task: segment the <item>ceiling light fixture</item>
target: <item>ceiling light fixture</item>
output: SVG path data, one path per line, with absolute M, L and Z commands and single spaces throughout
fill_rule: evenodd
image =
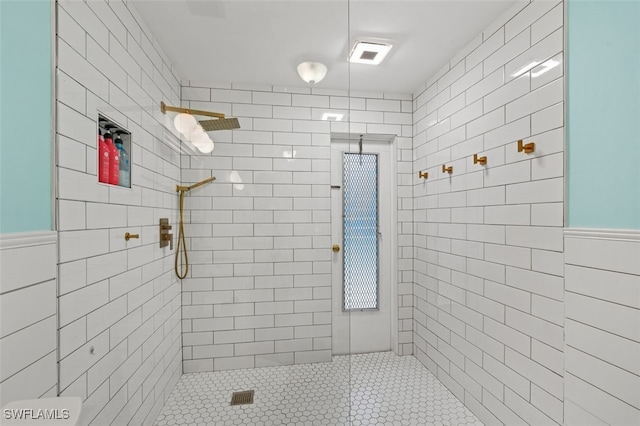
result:
M 311 62 L 307 61 L 307 62 L 300 63 L 297 67 L 297 71 L 301 79 L 306 82 L 310 84 L 316 84 L 323 80 L 327 73 L 328 69 L 325 65 L 319 62 Z
M 381 63 L 387 55 L 393 46 L 390 44 L 382 42 L 366 41 L 356 41 L 349 56 L 349 61 L 353 63 L 359 63 L 377 65 Z

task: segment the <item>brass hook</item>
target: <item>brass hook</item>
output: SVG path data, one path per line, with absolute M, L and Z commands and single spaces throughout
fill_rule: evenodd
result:
M 131 239 L 137 239 L 139 238 L 139 234 L 132 234 L 128 232 L 126 232 L 124 237 L 126 241 L 129 241 Z
M 453 166 L 446 167 L 443 163 L 442 167 L 442 171 L 443 173 L 447 173 L 452 174 L 453 172 Z
M 518 140 L 517 143 L 517 148 L 518 152 L 531 153 L 535 152 L 535 144 L 534 142 L 526 143 L 528 144 L 523 144 L 523 140 Z
M 428 172 L 419 171 L 419 178 L 429 179 L 428 178 Z
M 478 154 L 474 154 L 473 161 L 474 164 L 477 164 L 486 165 L 487 161 L 487 157 L 486 156 L 480 157 L 478 157 Z

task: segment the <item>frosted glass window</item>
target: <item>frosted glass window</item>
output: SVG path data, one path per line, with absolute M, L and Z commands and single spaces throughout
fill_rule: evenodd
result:
M 344 239 L 343 262 L 344 268 L 343 307 L 344 311 L 353 310 L 378 309 L 379 279 L 378 215 L 378 154 L 367 154 L 343 153 L 343 231 Z

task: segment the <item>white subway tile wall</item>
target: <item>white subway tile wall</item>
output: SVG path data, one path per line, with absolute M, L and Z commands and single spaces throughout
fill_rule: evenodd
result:
M 176 184 L 180 182 L 179 140 L 173 132 L 171 118 L 160 113 L 159 103 L 180 104 L 180 77 L 134 8 L 124 1 L 95 0 L 90 2 L 62 0 L 57 3 L 59 17 L 57 77 L 59 81 L 57 151 L 59 258 L 59 345 L 60 391 L 62 396 L 79 396 L 83 398 L 82 424 L 152 424 L 182 372 L 180 286 L 173 271 L 174 251 L 159 247 L 158 219 L 166 216 L 175 227 L 177 208 Z M 131 131 L 132 189 L 99 184 L 96 174 L 97 119 L 98 111 Z M 140 239 L 124 240 L 124 233 L 140 234 Z
M 412 354 L 413 203 L 411 95 L 378 93 L 348 96 L 346 91 L 324 92 L 320 89 L 297 89 L 262 86 L 257 88 L 234 84 L 221 90 L 222 84 L 184 81 L 181 98 L 185 107 L 210 109 L 239 117 L 241 130 L 212 132 L 216 149 L 209 155 L 182 155 L 182 181 L 189 183 L 214 175 L 217 179 L 214 183 L 193 191 L 186 198 L 186 233 L 191 265 L 189 277 L 183 281 L 183 352 L 185 373 L 326 361 L 331 360 L 331 262 L 330 145 L 332 132 L 346 132 L 357 127 L 367 134 L 395 134 L 397 165 L 398 235 L 398 344 L 395 350 L 402 355 Z M 322 112 L 350 113 L 341 121 L 322 121 Z
M 7 234 L 0 235 L 0 360 L 0 407 L 17 400 L 45 397 L 55 397 L 57 393 L 56 334 L 57 321 L 56 308 L 56 232 L 47 231 L 35 233 Z M 38 261 L 34 268 L 34 259 Z
M 598 424 L 640 424 L 640 265 L 640 232 L 620 232 L 613 236 L 604 232 L 576 232 L 568 229 L 565 238 L 566 256 L 565 331 L 565 367 L 566 371 L 565 392 L 565 425 Z
M 414 182 L 414 355 L 442 381 L 486 424 L 559 424 L 563 422 L 563 303 L 564 299 L 563 258 L 563 75 L 563 2 L 538 0 L 517 4 L 450 61 L 414 95 L 413 137 L 414 151 L 413 171 L 428 170 L 429 180 Z M 536 143 L 534 154 L 517 152 L 517 139 Z M 487 165 L 473 164 L 473 154 L 487 157 Z M 453 174 L 442 173 L 441 165 L 453 166 Z
M 520 1 L 473 40 L 412 95 L 255 85 L 182 81 L 135 9 L 124 0 L 58 1 L 57 194 L 59 245 L 51 238 L 21 245 L 2 243 L 0 293 L 0 405 L 18 399 L 63 395 L 83 397 L 83 424 L 152 424 L 181 373 L 248 368 L 327 361 L 331 359 L 330 146 L 332 133 L 396 134 L 397 177 L 398 289 L 397 354 L 413 354 L 486 424 L 635 424 L 640 422 L 640 286 L 638 235 L 563 233 L 564 178 L 563 1 L 551 0 Z M 184 154 L 170 119 L 157 107 L 162 102 L 212 110 L 239 117 L 241 130 L 214 132 L 215 150 L 211 155 Z M 132 189 L 109 187 L 96 182 L 96 119 L 98 111 L 132 131 Z M 187 195 L 185 220 L 191 267 L 188 278 L 178 283 L 173 272 L 173 251 L 158 246 L 158 218 L 168 216 L 176 232 L 177 200 L 174 184 L 194 182 L 213 175 L 218 180 Z M 517 139 L 536 144 L 533 154 L 517 152 Z M 345 121 L 322 121 L 323 112 L 345 113 Z M 472 163 L 473 154 L 487 155 L 487 166 Z M 124 232 L 141 234 L 139 240 L 124 241 Z M 417 179 L 418 171 L 429 171 L 429 180 Z M 442 164 L 454 167 L 451 175 L 441 172 Z M 43 267 L 28 268 L 34 257 Z M 55 328 L 60 332 L 56 355 Z

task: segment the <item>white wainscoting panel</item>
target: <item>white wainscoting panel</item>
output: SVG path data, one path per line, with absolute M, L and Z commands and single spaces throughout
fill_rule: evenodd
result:
M 565 424 L 570 426 L 587 424 L 632 425 L 640 424 L 640 231 L 589 230 L 567 229 L 565 233 L 566 284 L 565 313 Z
M 11 401 L 55 396 L 57 391 L 57 375 L 56 352 L 57 341 L 56 276 L 57 251 L 56 231 L 0 235 L 0 408 Z

